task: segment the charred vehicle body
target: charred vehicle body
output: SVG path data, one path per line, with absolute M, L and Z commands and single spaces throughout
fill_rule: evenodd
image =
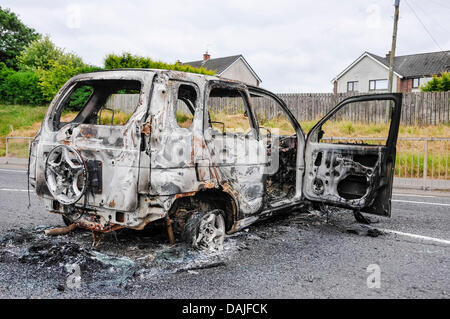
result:
M 291 210 L 309 203 L 321 203 L 389 217 L 397 136 L 400 118 L 401 94 L 381 94 L 351 97 L 338 104 L 311 129 L 307 137 L 284 102 L 274 94 L 261 88 L 212 76 L 162 70 L 131 69 L 88 73 L 73 77 L 61 89 L 51 103 L 41 127 L 32 144 L 29 165 L 29 181 L 50 212 L 62 214 L 66 224 L 75 224 L 98 233 L 113 231 L 121 228 L 142 229 L 149 223 L 158 220 L 166 222 L 171 242 L 177 233 L 197 247 L 220 249 L 224 236 L 247 226 L 260 218 L 280 211 Z M 374 145 L 326 142 L 323 138 L 325 125 L 333 116 L 353 103 L 380 100 L 389 104 L 390 114 L 389 132 L 384 145 Z M 288 129 L 263 125 L 264 115 L 260 110 L 263 103 L 268 103 L 279 120 L 283 118 Z

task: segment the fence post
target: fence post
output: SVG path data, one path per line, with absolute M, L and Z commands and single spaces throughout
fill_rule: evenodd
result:
M 426 189 L 427 170 L 427 166 L 428 148 L 428 139 L 425 139 L 424 142 L 424 161 L 423 184 L 423 189 Z
M 8 143 L 9 139 L 10 138 L 6 137 L 6 150 L 5 157 L 9 156 L 8 155 Z

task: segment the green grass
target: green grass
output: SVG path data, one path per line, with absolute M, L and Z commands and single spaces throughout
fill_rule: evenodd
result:
M 422 178 L 424 170 L 424 154 L 418 154 L 416 153 L 412 154 L 408 152 L 401 152 L 396 155 L 395 176 L 411 178 Z M 440 155 L 434 154 L 428 154 L 427 159 L 427 177 L 435 179 L 450 179 L 450 156 L 444 153 Z
M 191 125 L 193 118 L 192 114 L 189 114 L 179 111 L 176 113 L 176 117 L 178 125 L 181 127 L 187 128 Z
M 47 108 L 47 106 L 36 106 L 14 105 L 0 105 L 0 156 L 4 156 L 6 151 L 5 148 L 6 136 L 34 136 L 39 128 L 41 123 L 44 118 Z M 27 156 L 27 143 L 12 143 L 10 148 L 12 156 Z
M 35 106 L 13 105 L 0 105 L 0 136 L 4 137 L 10 133 L 11 133 L 11 126 L 14 130 L 22 128 L 31 127 L 37 122 L 41 122 L 44 118 L 48 106 Z
M 9 149 L 8 150 L 8 156 L 15 157 L 23 158 L 27 158 L 28 156 L 28 140 L 10 140 L 8 144 Z M 5 156 L 6 150 L 4 149 L 0 149 L 0 156 Z

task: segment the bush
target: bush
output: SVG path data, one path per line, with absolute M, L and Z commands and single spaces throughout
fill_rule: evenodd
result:
M 93 91 L 92 87 L 88 86 L 82 86 L 75 90 L 71 96 L 69 102 L 68 109 L 72 111 L 80 111 L 81 109 L 86 103 L 88 99 L 93 92 Z
M 0 80 L 0 100 L 6 104 L 19 104 L 42 105 L 44 101 L 44 98 L 41 91 L 38 86 L 39 79 L 35 73 L 30 71 L 20 72 L 15 72 L 3 71 L 2 75 L 8 74 L 4 78 Z
M 164 62 L 158 61 L 154 61 L 150 58 L 137 56 L 126 52 L 121 55 L 109 54 L 105 59 L 105 69 L 137 68 L 144 68 L 161 69 L 181 71 L 186 72 L 203 74 L 208 75 L 214 75 L 216 71 L 209 70 L 203 67 L 199 68 L 195 68 L 189 65 L 184 65 L 177 63 L 173 64 L 169 64 Z
M 435 75 L 435 76 L 423 86 L 422 85 L 421 89 L 423 92 L 430 92 L 449 91 L 450 89 L 450 72 L 443 72 L 441 77 Z
M 61 87 L 72 77 L 78 74 L 90 72 L 100 70 L 100 68 L 91 66 L 86 66 L 78 67 L 74 66 L 72 62 L 68 62 L 67 64 L 63 64 L 58 61 L 49 61 L 50 67 L 48 70 L 38 69 L 37 72 L 39 79 L 38 85 L 41 90 L 44 97 L 46 101 L 51 101 Z
M 11 74 L 15 72 L 14 70 L 6 66 L 6 64 L 2 62 L 0 62 L 0 86 L 4 80 Z

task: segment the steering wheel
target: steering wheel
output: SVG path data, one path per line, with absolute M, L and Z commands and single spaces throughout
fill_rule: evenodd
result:
M 82 197 L 86 190 L 88 177 L 86 164 L 78 151 L 71 147 L 64 145 L 59 145 L 52 149 L 48 155 L 45 166 L 45 177 L 47 186 L 50 192 L 56 200 L 65 205 L 74 204 Z

